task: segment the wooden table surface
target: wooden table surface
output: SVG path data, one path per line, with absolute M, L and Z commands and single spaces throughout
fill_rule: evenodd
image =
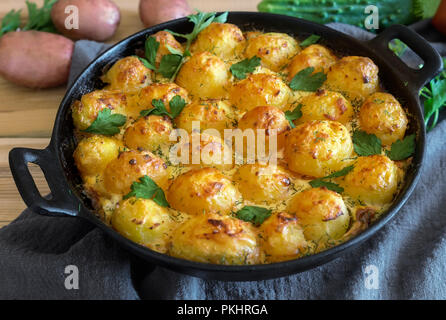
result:
M 46 90 L 34 90 L 18 87 L 0 78 L 0 227 L 6 225 L 16 218 L 25 207 L 13 181 L 8 164 L 8 154 L 10 149 L 18 146 L 36 148 L 44 148 L 48 143 L 57 109 L 65 91 L 64 87 Z M 121 23 L 116 35 L 109 41 L 113 43 L 144 28 L 138 16 L 138 0 L 113 0 L 121 8 Z M 188 0 L 191 7 L 204 11 L 256 11 L 256 6 L 259 0 Z M 11 9 L 25 8 L 25 1 L 11 0 L 0 0 L 0 19 Z M 47 194 L 49 191 L 40 169 L 32 164 L 31 171 L 42 194 Z M 31 0 L 40 4 L 44 1 Z

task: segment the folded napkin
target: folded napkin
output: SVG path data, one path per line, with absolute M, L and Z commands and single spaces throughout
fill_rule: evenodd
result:
M 446 216 L 444 212 L 446 205 L 446 145 L 443 140 L 446 135 L 446 122 L 442 121 L 428 136 L 427 153 L 421 178 L 413 195 L 394 219 L 362 246 L 330 263 L 306 272 L 273 280 L 250 282 L 231 282 L 209 281 L 180 274 L 158 267 L 151 273 L 152 267 L 134 258 L 96 228 L 80 219 L 68 217 L 44 217 L 26 210 L 13 222 L 0 230 L 0 299 L 218 299 L 446 299 Z M 106 45 L 88 41 L 77 41 L 75 49 L 70 77 L 71 83 L 90 61 L 105 49 Z M 446 42 L 444 37 L 433 31 L 428 20 L 411 26 L 418 32 L 428 39 L 442 55 L 446 56 Z M 370 39 L 373 35 L 358 28 L 336 23 L 328 26 L 362 39 Z M 73 274 L 67 266 L 76 266 L 79 276 L 78 289 L 66 286 Z M 419 61 L 409 52 L 405 57 L 408 64 L 418 65 Z

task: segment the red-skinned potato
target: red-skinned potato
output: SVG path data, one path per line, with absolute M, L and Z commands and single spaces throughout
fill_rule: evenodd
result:
M 192 14 L 192 11 L 188 4 L 186 0 L 140 0 L 139 7 L 139 12 L 141 20 L 146 28 L 160 23 L 179 18 Z
M 51 12 L 51 17 L 54 24 L 58 31 L 69 38 L 77 40 L 80 39 L 86 39 L 98 41 L 104 41 L 110 38 L 115 34 L 120 22 L 120 10 L 116 4 L 109 0 L 58 0 L 53 6 Z M 71 11 L 65 12 L 66 6 L 74 6 L 78 8 L 79 22 L 79 29 L 68 29 L 65 25 L 67 18 L 71 21 L 70 17 Z
M 16 84 L 31 88 L 49 88 L 58 86 L 66 83 L 69 75 L 69 71 L 74 45 L 73 41 L 65 37 L 51 33 L 36 31 L 19 31 L 17 32 L 10 32 L 4 35 L 0 39 L 0 76 Z
M 436 29 L 443 33 L 445 36 L 446 34 L 446 0 L 443 0 L 440 5 L 437 11 L 435 16 L 433 17 L 432 22 Z

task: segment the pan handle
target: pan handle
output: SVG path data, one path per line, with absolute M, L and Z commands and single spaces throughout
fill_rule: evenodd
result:
M 407 83 L 411 88 L 417 92 L 436 75 L 442 70 L 443 66 L 442 60 L 439 54 L 427 41 L 414 31 L 403 25 L 394 25 L 384 30 L 384 31 L 368 42 L 370 49 L 374 50 L 378 55 L 382 56 L 400 71 L 401 76 L 403 77 L 402 81 Z M 424 66 L 420 69 L 416 70 L 409 67 L 397 56 L 388 47 L 389 42 L 397 38 L 398 38 L 411 48 L 424 62 Z
M 19 192 L 27 206 L 32 210 L 40 214 L 54 216 L 78 216 L 81 206 L 79 201 L 72 195 L 71 190 L 67 189 L 64 179 L 64 175 L 55 156 L 53 151 L 48 147 L 42 150 L 23 148 L 15 148 L 10 151 L 9 156 L 9 162 L 11 171 Z M 47 199 L 41 196 L 37 188 L 34 180 L 28 168 L 28 163 L 33 163 L 38 165 L 42 170 L 51 192 L 51 196 Z

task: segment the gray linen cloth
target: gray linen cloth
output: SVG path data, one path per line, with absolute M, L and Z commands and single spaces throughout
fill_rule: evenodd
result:
M 428 136 L 427 155 L 420 182 L 412 196 L 395 218 L 371 239 L 355 250 L 330 263 L 306 272 L 273 280 L 250 282 L 230 282 L 208 281 L 157 268 L 150 274 L 150 267 L 133 258 L 99 230 L 84 222 L 74 218 L 40 216 L 27 210 L 15 221 L 0 230 L 0 299 L 136 299 L 140 298 L 157 299 L 446 299 L 446 217 L 445 213 L 446 201 L 444 190 L 446 186 L 446 122 L 442 121 Z M 108 46 L 90 41 L 77 41 L 69 79 L 71 83 L 90 61 Z M 446 52 L 445 38 L 430 30 L 429 22 L 422 22 L 412 27 L 424 36 L 445 56 Z M 67 265 L 76 265 L 79 271 L 79 288 L 69 290 L 64 286 L 68 274 L 64 273 Z M 356 27 L 339 24 L 329 26 L 362 39 L 369 39 L 374 36 Z M 406 58 L 409 64 L 417 65 L 417 61 L 409 54 Z

